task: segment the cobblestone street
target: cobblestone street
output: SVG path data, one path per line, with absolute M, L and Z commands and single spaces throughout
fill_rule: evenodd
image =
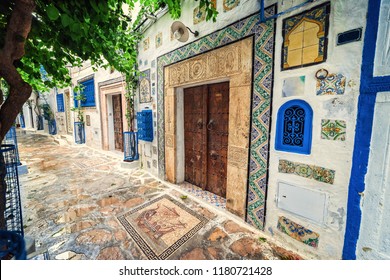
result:
M 207 219 L 207 223 L 191 238 L 172 253 L 168 259 L 298 259 L 298 255 L 272 243 L 263 237 L 260 232 L 252 232 L 250 227 L 231 214 L 199 200 L 176 186 L 162 182 L 145 171 L 138 169 L 126 169 L 121 167 L 121 157 L 84 146 L 71 145 L 49 136 L 32 132 L 18 132 L 19 150 L 21 161 L 27 164 L 29 173 L 20 177 L 25 235 L 36 239 L 37 250 L 48 249 L 49 259 L 88 259 L 141 260 L 147 257 L 119 221 L 117 217 L 136 207 L 164 195 L 168 195 Z

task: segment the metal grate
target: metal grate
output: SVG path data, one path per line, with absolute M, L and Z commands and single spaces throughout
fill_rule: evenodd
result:
M 123 136 L 124 146 L 124 161 L 132 161 L 137 160 L 139 159 L 138 148 L 138 133 L 136 132 L 124 132 L 124 138 Z
M 21 165 L 18 150 L 18 145 L 17 140 L 16 129 L 13 125 L 7 133 L 4 140 L 3 141 L 4 144 L 7 144 L 14 145 L 15 149 L 15 153 L 16 157 L 17 165 Z
M 78 144 L 84 144 L 85 142 L 85 136 L 84 123 L 82 122 L 76 122 L 74 123 L 74 127 L 75 143 Z
M 18 164 L 15 145 L 9 144 L 2 144 L 1 147 L 1 156 L 3 157 L 6 170 L 5 180 L 6 188 L 5 199 L 6 203 L 6 207 L 4 215 L 6 224 L 6 230 L 16 232 L 24 236 L 23 226 L 22 213 L 18 172 L 17 168 Z

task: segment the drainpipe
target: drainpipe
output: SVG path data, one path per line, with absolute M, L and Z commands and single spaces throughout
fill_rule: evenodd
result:
M 269 17 L 265 17 L 265 13 L 264 8 L 265 10 L 264 4 L 264 0 L 261 0 L 260 15 L 260 23 L 263 23 L 268 20 L 277 18 L 280 16 L 293 11 L 300 8 L 305 6 L 311 3 L 318 1 L 319 0 L 308 0 L 302 3 L 292 7 L 284 11 Z

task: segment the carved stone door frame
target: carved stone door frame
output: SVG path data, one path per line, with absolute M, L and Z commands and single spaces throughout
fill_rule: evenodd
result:
M 112 106 L 112 100 L 111 96 L 114 95 L 121 94 L 122 108 L 123 131 L 127 131 L 127 124 L 125 114 L 126 114 L 125 89 L 125 85 L 122 81 L 120 82 L 112 83 L 105 85 L 100 85 L 100 106 L 102 129 L 102 146 L 103 150 L 110 150 L 110 139 L 114 137 L 114 135 L 109 135 L 109 120 L 114 117 L 110 115 L 108 108 L 108 103 Z M 110 98 L 111 102 L 107 102 Z
M 170 182 L 179 183 L 184 181 L 184 131 L 183 88 L 203 84 L 210 84 L 229 80 L 229 127 L 227 173 L 227 189 L 226 194 L 227 210 L 245 219 L 246 211 L 248 166 L 249 159 L 251 95 L 253 49 L 253 37 L 249 38 L 240 41 L 218 49 L 197 56 L 169 66 L 165 67 L 164 72 L 165 148 L 166 179 Z

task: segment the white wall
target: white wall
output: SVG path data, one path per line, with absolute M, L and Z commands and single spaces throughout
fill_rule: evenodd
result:
M 266 231 L 273 234 L 280 240 L 292 246 L 303 254 L 314 258 L 335 259 L 341 258 L 344 239 L 347 199 L 352 160 L 359 88 L 363 40 L 336 47 L 337 34 L 352 29 L 362 27 L 364 32 L 367 1 L 344 0 L 342 1 L 331 1 L 330 26 L 328 37 L 328 53 L 326 63 L 281 72 L 282 24 L 283 19 L 315 6 L 326 1 L 319 1 L 279 18 L 277 24 L 275 54 L 275 72 L 271 136 L 269 181 L 267 207 Z M 276 151 L 274 147 L 277 112 L 281 105 L 292 99 L 302 99 L 308 102 L 313 110 L 313 130 L 311 155 L 305 155 Z M 296 186 L 309 189 L 325 194 L 328 200 L 325 210 L 324 223 L 316 223 L 295 213 L 284 211 L 278 208 L 275 201 L 277 194 L 278 185 L 280 181 L 288 182 Z M 294 175 L 278 173 L 279 158 L 297 162 L 316 165 L 336 171 L 334 185 L 323 183 Z M 284 216 L 320 235 L 318 248 L 312 248 L 291 238 L 276 229 L 278 216 Z M 325 68 L 331 73 L 342 73 L 346 78 L 345 95 L 316 96 L 316 85 L 315 72 L 321 68 Z M 345 120 L 346 126 L 346 141 L 336 141 L 321 139 L 321 119 Z M 292 97 L 282 97 L 283 79 L 297 76 L 306 76 L 304 95 Z
M 71 72 L 72 79 L 72 83 L 75 87 L 78 81 L 93 74 L 94 75 L 95 91 L 95 107 L 86 107 L 83 109 L 85 125 L 86 145 L 96 148 L 101 149 L 102 147 L 102 127 L 100 111 L 100 98 L 99 83 L 102 82 L 120 77 L 121 77 L 121 73 L 117 71 L 110 73 L 110 69 L 99 68 L 99 71 L 94 71 L 89 62 L 86 62 L 83 67 L 77 68 L 73 68 Z M 91 125 L 89 126 L 86 125 L 86 115 L 90 115 Z M 72 112 L 74 120 L 78 120 L 74 112 Z M 73 87 L 70 93 L 73 98 Z M 71 106 L 74 106 L 74 102 L 72 102 Z

